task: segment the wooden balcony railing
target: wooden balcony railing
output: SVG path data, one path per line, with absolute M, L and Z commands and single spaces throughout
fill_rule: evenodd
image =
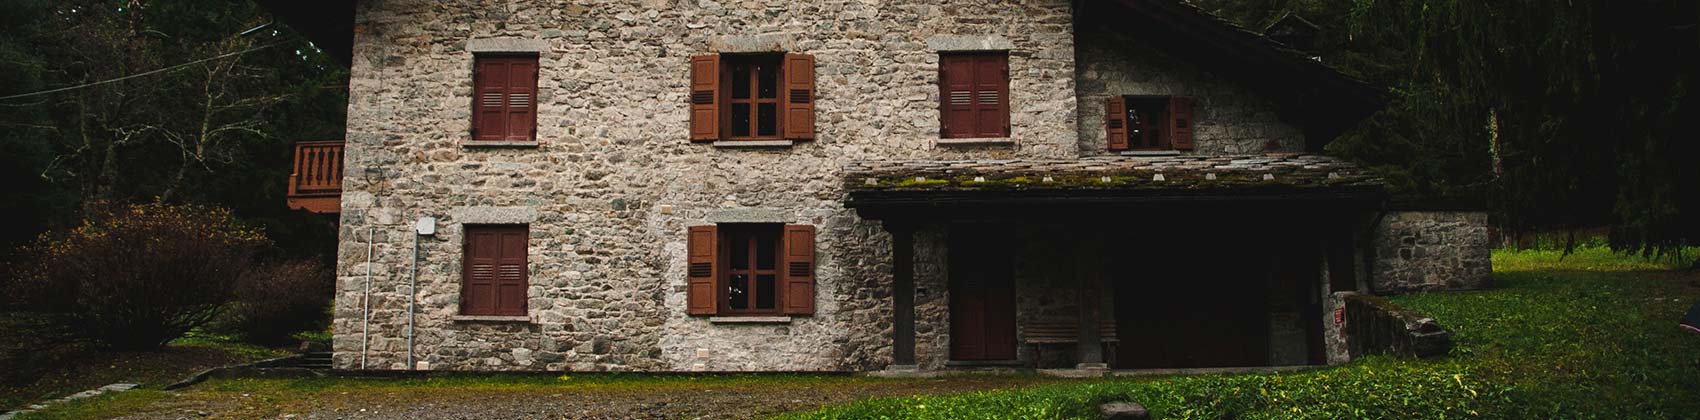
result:
M 303 209 L 318 213 L 338 213 L 340 209 L 340 197 L 342 189 L 344 143 L 339 141 L 296 142 L 292 175 L 288 183 L 287 199 L 289 207 L 295 209 Z

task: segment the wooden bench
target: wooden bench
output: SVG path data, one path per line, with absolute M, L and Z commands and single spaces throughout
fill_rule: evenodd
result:
M 1023 330 L 1023 341 L 1027 344 L 1033 345 L 1035 353 L 1034 366 L 1038 368 L 1043 359 L 1044 346 L 1054 344 L 1076 344 L 1079 340 L 1079 322 L 1071 320 L 1059 322 L 1036 322 L 1025 324 Z M 1115 348 L 1119 340 L 1117 334 L 1115 322 L 1110 320 L 1101 320 L 1099 337 L 1101 344 L 1104 348 L 1104 361 L 1114 360 Z

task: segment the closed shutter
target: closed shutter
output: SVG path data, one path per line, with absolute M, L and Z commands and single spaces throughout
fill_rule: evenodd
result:
M 1008 107 L 1007 103 L 1008 75 L 1007 54 L 990 54 L 975 57 L 975 85 L 976 137 L 997 138 L 1008 137 Z
M 1119 96 L 1106 98 L 1105 120 L 1107 148 L 1111 151 L 1129 150 L 1129 142 L 1127 122 L 1126 100 Z
M 475 57 L 473 140 L 486 141 L 531 141 L 535 139 L 536 101 L 538 66 L 538 57 Z
M 472 315 L 526 316 L 528 283 L 527 248 L 528 233 L 525 226 L 468 226 L 466 230 L 465 256 L 461 302 L 461 314 Z
M 718 294 L 716 285 L 719 274 L 718 266 L 719 258 L 718 234 L 716 225 L 688 227 L 687 250 L 687 313 L 691 315 L 715 315 L 719 306 L 717 299 Z
M 1008 137 L 1008 62 L 1006 53 L 990 54 L 947 54 L 941 56 L 940 67 L 941 107 L 941 138 Z
M 802 54 L 786 54 L 783 65 L 784 93 L 782 97 L 784 113 L 782 120 L 784 125 L 783 134 L 785 139 L 800 140 L 809 140 L 814 138 L 814 109 L 814 59 L 812 55 Z
M 782 245 L 783 250 L 784 312 L 789 315 L 812 315 L 815 311 L 815 230 L 813 226 L 805 225 L 786 225 L 783 232 Z
M 1193 130 L 1194 118 L 1193 99 L 1188 97 L 1171 97 L 1168 109 L 1168 130 L 1172 147 L 1177 150 L 1190 150 L 1194 149 L 1193 140 Z
M 692 56 L 690 76 L 690 112 L 689 119 L 691 141 L 714 141 L 720 139 L 719 124 L 720 118 L 719 113 L 720 57 L 715 55 Z

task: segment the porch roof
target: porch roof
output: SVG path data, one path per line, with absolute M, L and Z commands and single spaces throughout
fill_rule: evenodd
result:
M 846 204 L 871 217 L 910 217 L 913 211 L 1000 207 L 1049 208 L 1077 205 L 1139 205 L 1159 203 L 1277 201 L 1313 204 L 1350 204 L 1355 208 L 1376 203 L 1383 197 L 1383 181 L 1349 162 L 1323 155 L 1282 153 L 1278 154 L 1209 156 L 1135 156 L 1091 157 L 1067 160 L 1016 159 L 1000 160 L 868 160 L 849 163 L 845 168 L 845 188 L 850 192 Z

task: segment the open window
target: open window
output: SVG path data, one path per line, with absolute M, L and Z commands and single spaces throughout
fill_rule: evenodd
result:
M 814 138 L 814 56 L 802 54 L 766 53 L 762 54 L 721 54 L 692 57 L 690 130 L 692 141 L 806 140 Z
M 1134 96 L 1130 95 L 1107 98 L 1105 121 L 1107 148 L 1111 151 L 1193 150 L 1193 100 L 1187 97 L 1167 96 Z
M 814 313 L 814 227 L 805 225 L 759 224 L 738 223 L 690 227 L 687 245 L 688 263 L 688 313 L 694 315 L 759 316 L 766 315 L 806 315 Z

